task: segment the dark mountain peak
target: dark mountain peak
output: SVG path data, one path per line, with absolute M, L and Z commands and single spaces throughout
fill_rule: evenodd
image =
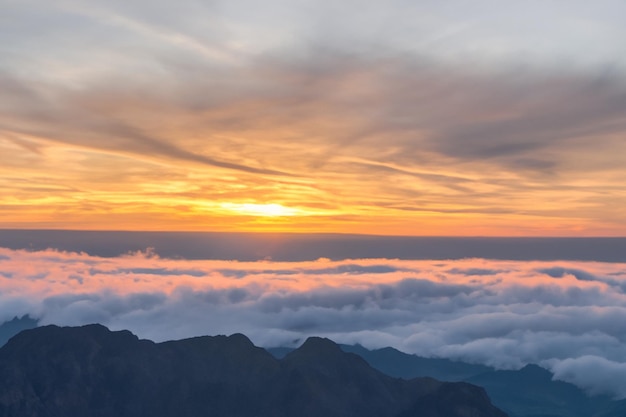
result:
M 123 335 L 123 337 L 131 336 L 136 339 L 136 337 L 129 330 L 124 330 L 115 332 L 110 330 L 105 326 L 100 324 L 89 324 L 87 325 L 72 327 L 68 326 L 62 327 L 55 325 L 47 325 L 36 328 L 24 330 L 19 336 L 23 338 L 48 336 L 52 335 L 59 336 L 67 336 L 78 335 L 101 339 L 107 337 L 111 334 Z
M 255 347 L 255 346 L 250 339 L 246 336 L 240 333 L 236 333 L 227 337 L 227 340 L 231 343 L 238 346 L 245 347 Z
M 539 377 L 545 377 L 551 379 L 552 379 L 552 373 L 546 369 L 538 365 L 534 364 L 528 364 L 519 370 L 519 372 L 532 375 Z
M 326 354 L 331 353 L 336 354 L 342 352 L 340 348 L 336 343 L 331 340 L 327 338 L 317 337 L 309 337 L 297 350 L 301 352 L 313 352 Z
M 110 333 L 111 331 L 110 329 L 105 326 L 101 324 L 97 323 L 91 323 L 93 324 L 81 325 L 83 326 L 69 327 L 64 327 L 71 330 L 81 331 L 79 330 L 85 331 L 92 332 L 96 334 L 101 334 Z
M 101 324 L 90 324 L 78 327 L 65 327 L 61 329 L 68 334 L 77 333 L 72 336 L 77 336 L 84 333 L 100 343 L 109 344 L 109 343 L 116 344 L 132 344 L 139 341 L 138 337 L 128 330 L 123 330 L 113 331 Z
M 76 327 L 60 327 L 52 325 L 46 327 L 60 337 L 87 337 L 91 338 L 95 341 L 103 343 L 133 343 L 139 341 L 138 337 L 128 330 L 123 330 L 113 331 L 101 324 L 90 324 Z M 36 331 L 36 329 L 32 329 L 31 331 Z
M 335 367 L 344 362 L 349 361 L 357 363 L 361 366 L 369 366 L 361 357 L 355 354 L 344 352 L 339 345 L 327 338 L 315 337 L 309 337 L 300 347 L 287 354 L 284 359 L 285 363 L 289 363 L 293 364 L 300 363 L 304 364 L 306 363 L 316 367 Z
M 140 342 L 138 337 L 128 330 L 112 331 L 100 324 L 91 324 L 78 327 L 61 327 L 54 325 L 50 325 L 24 330 L 10 339 L 2 349 L 9 354 L 20 355 L 20 351 L 27 350 L 33 354 L 45 356 L 59 352 L 74 353 L 79 356 L 83 356 L 103 350 L 110 353 L 126 351 L 133 348 Z M 153 342 L 144 340 L 140 343 L 154 344 Z
M 208 336 L 202 336 L 179 340 L 164 342 L 161 345 L 177 349 L 183 348 L 200 355 L 213 355 L 218 354 L 225 357 L 241 358 L 242 359 L 249 355 L 260 354 L 271 356 L 264 350 L 254 345 L 250 339 L 243 334 L 238 333 L 228 336 L 224 335 Z
M 287 354 L 284 359 L 284 363 L 291 363 L 308 362 L 317 366 L 333 364 L 342 361 L 347 354 L 334 342 L 332 340 L 321 337 L 309 337 L 300 347 Z

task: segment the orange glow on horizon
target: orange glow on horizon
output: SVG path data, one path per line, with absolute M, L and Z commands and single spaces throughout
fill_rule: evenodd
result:
M 421 236 L 626 236 L 625 197 L 626 172 L 619 168 L 598 168 L 591 176 L 587 171 L 574 169 L 582 154 L 576 149 L 560 152 L 562 175 L 483 160 L 463 160 L 414 145 L 427 139 L 428 131 L 417 130 L 408 138 L 399 138 L 395 144 L 383 131 L 377 139 L 340 143 L 334 130 L 345 123 L 352 129 L 360 128 L 361 119 L 343 119 L 323 107 L 314 118 L 287 123 L 279 119 L 260 122 L 250 131 L 228 126 L 216 132 L 206 127 L 205 115 L 170 112 L 163 129 L 152 133 L 168 146 L 147 152 L 139 139 L 127 138 L 114 146 L 105 146 L 117 132 L 91 131 L 82 139 L 60 140 L 53 134 L 29 134 L 14 130 L 0 130 L 0 228 L 103 230 L 334 233 Z M 618 155 L 625 155 L 620 138 L 606 137 L 606 141 L 616 146 L 610 153 L 599 148 L 595 158 L 620 167 Z M 225 105 L 215 117 L 238 117 L 244 110 L 261 111 L 255 101 L 236 108 Z M 160 103 L 146 101 L 134 104 L 150 109 Z M 136 124 L 145 123 L 148 131 L 153 121 L 138 117 Z M 405 158 L 410 150 L 420 153 L 420 159 Z M 130 105 L 120 98 L 119 107 Z M 215 141 L 201 140 L 214 135 Z M 77 133 L 68 130 L 69 139 Z M 366 91 L 373 86 L 361 86 Z
M 280 204 L 272 203 L 268 204 L 246 203 L 236 204 L 238 203 L 221 203 L 220 207 L 238 214 L 254 216 L 273 217 L 295 216 L 296 215 L 301 214 L 301 210 L 284 206 Z

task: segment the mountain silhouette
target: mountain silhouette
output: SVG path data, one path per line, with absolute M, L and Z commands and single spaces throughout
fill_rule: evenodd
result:
M 484 388 L 493 404 L 504 411 L 511 417 L 626 417 L 626 400 L 617 401 L 606 395 L 590 395 L 580 388 L 570 383 L 556 380 L 551 372 L 537 365 L 530 364 L 518 370 L 496 370 L 487 366 L 472 364 L 440 358 L 427 358 L 405 353 L 390 347 L 380 349 L 370 350 L 360 345 L 339 345 L 343 351 L 357 354 L 367 361 L 369 365 L 390 376 L 408 379 L 425 376 L 430 376 L 442 381 L 464 381 Z M 295 349 L 287 347 L 275 347 L 266 349 L 276 357 L 283 358 Z
M 27 315 L 26 315 L 19 318 L 16 316 L 11 320 L 3 322 L 0 326 L 0 347 L 4 345 L 9 339 L 21 331 L 37 327 L 39 322 Z
M 110 331 L 100 324 L 78 327 L 45 326 L 21 332 L 0 349 L 0 417 L 56 417 L 60 416 L 129 417 L 202 416 L 227 417 L 341 417 L 506 417 L 504 413 L 493 406 L 483 389 L 467 383 L 447 383 L 428 378 L 405 380 L 388 376 L 373 368 L 357 355 L 344 352 L 332 340 L 312 338 L 280 360 L 253 344 L 244 335 L 208 336 L 158 343 L 140 339 L 128 331 Z
M 617 405 L 607 396 L 589 396 L 581 389 L 572 384 L 557 380 L 553 380 L 553 373 L 539 366 L 530 364 L 518 370 L 503 370 L 493 371 L 471 377 L 467 381 L 485 388 L 494 402 L 507 411 L 511 416 L 538 417 L 589 417 L 599 415 L 604 415 L 602 410 L 609 410 Z M 625 415 L 606 412 L 606 416 L 622 417 Z
M 380 348 L 382 349 L 369 350 L 360 345 L 340 345 L 343 351 L 355 353 L 364 358 L 370 365 L 388 375 L 407 379 L 426 376 L 445 381 L 463 381 L 470 377 L 495 370 L 485 365 L 470 364 L 443 358 L 426 358 L 405 353 L 390 347 Z

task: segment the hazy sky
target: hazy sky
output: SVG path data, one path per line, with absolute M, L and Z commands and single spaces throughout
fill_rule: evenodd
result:
M 319 231 L 419 235 L 626 235 L 626 5 L 623 0 L 439 1 L 394 1 L 378 2 L 310 0 L 151 1 L 58 1 L 0 0 L 0 227 L 158 230 Z

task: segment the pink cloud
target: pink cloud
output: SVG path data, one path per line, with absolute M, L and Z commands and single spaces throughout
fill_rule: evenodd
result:
M 97 321 L 115 329 L 128 328 L 140 336 L 156 340 L 174 339 L 198 335 L 243 332 L 259 345 L 270 346 L 296 344 L 309 335 L 325 336 L 344 343 L 360 343 L 371 348 L 390 345 L 405 351 L 425 356 L 453 358 L 505 368 L 514 368 L 533 362 L 559 370 L 559 377 L 580 383 L 579 367 L 566 365 L 580 357 L 593 356 L 611 363 L 626 364 L 626 264 L 560 261 L 547 262 L 472 259 L 439 261 L 421 261 L 386 259 L 351 259 L 339 261 L 278 262 L 268 261 L 247 262 L 204 260 L 163 259 L 150 252 L 107 258 L 55 250 L 35 251 L 0 249 L 0 320 L 7 320 L 15 315 L 30 314 L 45 324 L 78 325 Z M 606 391 L 606 386 L 594 385 L 585 388 Z M 609 392 L 620 396 L 625 390 L 617 388 Z

